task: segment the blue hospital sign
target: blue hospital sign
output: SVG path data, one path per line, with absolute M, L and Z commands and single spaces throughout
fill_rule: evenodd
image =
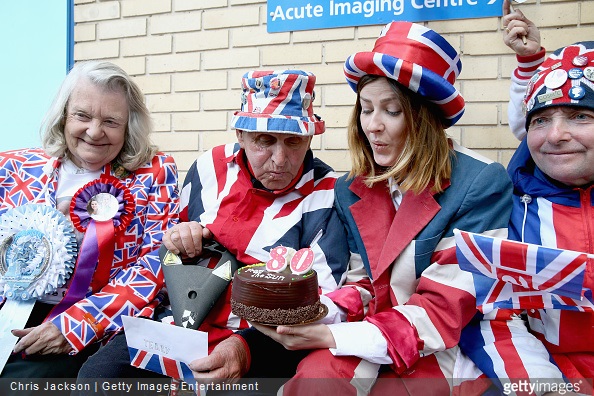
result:
M 502 15 L 502 0 L 369 0 L 363 1 L 341 0 L 268 0 L 268 13 L 267 24 L 269 33 L 278 32 L 331 28 L 349 26 L 380 25 L 396 20 L 414 22 L 436 20 L 478 18 L 498 16 Z

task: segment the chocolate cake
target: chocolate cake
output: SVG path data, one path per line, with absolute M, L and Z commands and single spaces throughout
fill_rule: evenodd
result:
M 297 275 L 292 273 L 288 268 L 280 272 L 268 272 L 264 263 L 244 266 L 238 269 L 233 279 L 231 299 L 231 307 L 234 314 L 247 320 L 258 323 L 274 325 L 291 325 L 305 323 L 318 319 L 325 314 L 326 307 L 319 301 L 317 274 L 313 269 L 303 274 Z

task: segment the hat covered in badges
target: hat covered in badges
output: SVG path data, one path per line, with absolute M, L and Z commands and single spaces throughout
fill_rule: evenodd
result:
M 245 74 L 242 79 L 242 101 L 241 110 L 234 113 L 231 123 L 231 127 L 240 130 L 251 132 L 261 132 L 286 133 L 307 136 L 320 134 L 325 131 L 325 123 L 313 112 L 314 88 L 316 77 L 311 73 L 298 70 L 287 70 L 283 71 L 252 71 Z
M 344 70 L 347 81 L 356 93 L 359 80 L 363 76 L 369 74 L 384 76 L 396 81 L 405 87 L 437 105 L 442 112 L 442 120 L 445 127 L 453 126 L 462 116 L 464 112 L 465 104 L 463 97 L 453 85 L 460 72 L 462 67 L 459 54 L 442 36 L 430 29 L 418 24 L 407 22 L 391 22 L 384 27 L 371 52 L 359 52 L 352 55 L 345 61 Z
M 532 116 L 538 110 L 551 106 L 573 106 L 594 109 L 594 41 L 580 42 L 558 49 L 547 58 L 528 82 L 524 99 L 524 109 L 526 113 L 526 128 L 527 130 Z

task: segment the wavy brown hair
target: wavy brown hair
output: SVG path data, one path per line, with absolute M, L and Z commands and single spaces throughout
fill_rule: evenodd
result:
M 450 153 L 452 153 L 443 125 L 439 108 L 419 95 L 405 88 L 396 81 L 382 76 L 372 75 L 365 75 L 360 80 L 357 87 L 357 100 L 352 112 L 348 127 L 348 139 L 349 149 L 352 160 L 352 167 L 348 177 L 362 176 L 366 184 L 371 187 L 374 183 L 385 181 L 391 177 L 405 190 L 411 190 L 417 194 L 426 188 L 431 187 L 434 192 L 443 192 L 442 183 L 451 177 L 451 166 Z M 390 167 L 381 167 L 375 163 L 371 146 L 361 126 L 360 117 L 361 112 L 360 91 L 368 84 L 381 78 L 386 78 L 401 104 L 407 127 L 405 133 L 405 144 L 395 164 Z

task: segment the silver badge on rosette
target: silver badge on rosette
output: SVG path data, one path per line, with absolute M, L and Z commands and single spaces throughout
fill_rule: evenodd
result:
M 17 340 L 10 330 L 24 327 L 30 315 L 36 300 L 55 291 L 64 284 L 73 272 L 77 254 L 77 247 L 73 225 L 61 212 L 48 206 L 35 204 L 29 204 L 6 211 L 0 218 L 0 296 L 6 300 L 0 311 L 0 372 L 4 366 Z

